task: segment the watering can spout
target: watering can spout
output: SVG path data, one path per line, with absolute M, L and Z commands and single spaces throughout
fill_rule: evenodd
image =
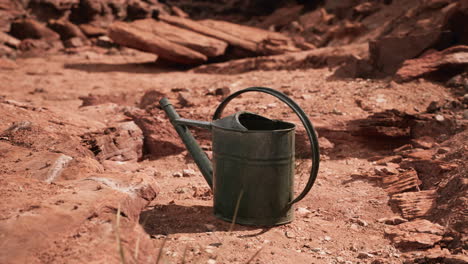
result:
M 200 170 L 203 176 L 207 182 L 211 189 L 213 189 L 213 169 L 210 161 L 206 154 L 201 148 L 189 130 L 186 125 L 195 126 L 207 129 L 211 129 L 211 123 L 209 122 L 192 120 L 181 118 L 167 98 L 162 98 L 159 102 L 162 108 L 166 113 L 175 129 Z

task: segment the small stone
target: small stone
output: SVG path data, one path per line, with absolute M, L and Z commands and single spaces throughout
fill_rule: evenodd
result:
M 440 110 L 441 107 L 439 102 L 437 101 L 432 101 L 429 105 L 426 110 L 428 114 L 429 113 L 434 113 Z
M 389 225 L 398 225 L 402 223 L 408 222 L 409 221 L 401 217 L 397 216 L 393 217 L 387 218 L 381 218 L 377 220 L 377 222 L 382 223 Z
M 286 231 L 285 234 L 287 238 L 295 238 L 296 236 L 293 232 L 289 231 Z
M 358 225 L 354 224 L 352 224 L 350 225 L 350 229 L 351 229 L 355 231 L 359 231 L 359 229 Z
M 302 94 L 300 98 L 306 100 L 308 100 L 312 98 L 312 96 L 307 94 L 304 94 L 303 96 Z
M 336 257 L 336 261 L 339 263 L 344 263 L 345 262 L 343 258 L 341 257 Z
M 191 103 L 190 96 L 190 94 L 185 92 L 180 92 L 178 96 L 178 101 L 180 105 L 184 107 L 188 106 L 192 106 L 194 105 L 192 101 Z
M 463 118 L 464 120 L 468 120 L 468 109 L 466 110 L 464 110 L 463 114 Z
M 210 231 L 214 231 L 216 228 L 214 225 L 210 224 L 205 224 L 206 229 Z
M 76 48 L 84 46 L 84 44 L 81 38 L 77 37 L 74 37 L 69 39 L 65 41 L 64 42 L 64 46 L 68 48 Z
M 329 236 L 326 236 L 322 239 L 326 241 L 330 241 L 333 239 Z
M 374 255 L 366 252 L 360 252 L 357 257 L 357 258 L 361 259 L 365 259 L 374 257 Z
M 320 248 L 312 248 L 311 251 L 315 252 L 319 252 L 323 250 Z
M 196 175 L 196 172 L 192 169 L 184 169 L 182 175 L 184 177 L 192 177 Z
M 181 172 L 175 172 L 175 174 L 174 172 L 172 176 L 174 177 L 178 177 L 176 178 L 181 177 L 183 176 Z
M 463 97 L 462 103 L 463 102 L 464 104 L 468 104 L 468 94 L 465 94 Z
M 366 227 L 368 226 L 368 223 L 365 221 L 361 219 L 357 218 L 352 218 L 351 221 L 355 223 L 356 223 L 361 226 Z
M 444 121 L 445 119 L 443 115 L 438 114 L 438 115 L 435 116 L 435 119 L 440 122 Z
M 311 211 L 305 208 L 301 207 L 298 207 L 296 211 L 299 216 L 307 216 L 311 214 Z
M 399 173 L 395 166 L 390 166 L 389 162 L 387 165 L 388 166 L 375 166 L 374 169 L 375 173 L 380 176 L 395 175 Z
M 271 104 L 267 104 L 267 108 L 271 108 L 270 109 L 278 107 L 277 106 L 277 104 L 275 103 L 269 103 Z
M 450 150 L 451 149 L 446 147 L 442 147 L 437 150 L 437 154 L 445 154 L 449 152 Z
M 223 87 L 221 88 L 217 88 L 215 91 L 215 95 L 219 95 L 224 97 L 228 96 L 231 92 L 229 87 Z
M 209 259 L 207 262 L 207 264 L 216 264 L 217 263 L 216 260 L 212 259 Z

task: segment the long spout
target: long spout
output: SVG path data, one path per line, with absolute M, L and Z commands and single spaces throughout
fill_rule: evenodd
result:
M 211 126 L 209 122 L 197 121 L 185 119 L 180 118 L 180 117 L 172 105 L 167 98 L 162 98 L 159 102 L 162 108 L 166 113 L 172 124 L 185 145 L 188 151 L 191 155 L 211 189 L 213 188 L 213 171 L 212 167 L 211 162 L 204 151 L 202 150 L 186 125 L 199 126 L 199 127 L 208 128 Z

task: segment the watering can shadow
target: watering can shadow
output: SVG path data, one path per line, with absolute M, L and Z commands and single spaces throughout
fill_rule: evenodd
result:
M 160 99 L 160 104 L 197 165 L 208 184 L 213 191 L 214 199 L 214 213 L 216 217 L 227 221 L 245 225 L 266 226 L 273 226 L 291 222 L 294 218 L 293 204 L 304 198 L 312 187 L 317 176 L 319 165 L 319 149 L 317 137 L 312 124 L 302 109 L 291 99 L 284 94 L 271 88 L 259 87 L 251 87 L 234 93 L 223 100 L 216 110 L 212 122 L 185 119 L 180 117 L 167 98 Z M 230 101 L 241 94 L 248 92 L 260 92 L 272 95 L 279 99 L 290 107 L 298 116 L 306 130 L 310 142 L 312 166 L 310 176 L 304 190 L 294 199 L 294 189 L 295 124 L 278 120 L 273 120 L 253 113 L 242 111 L 220 119 L 223 110 Z M 200 127 L 211 130 L 212 135 L 213 157 L 211 161 L 200 147 L 189 130 L 188 126 Z

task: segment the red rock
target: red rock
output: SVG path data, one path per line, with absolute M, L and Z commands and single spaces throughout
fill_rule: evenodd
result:
M 79 27 L 84 34 L 89 37 L 96 37 L 106 35 L 107 31 L 103 28 L 90 24 L 80 24 Z
M 21 41 L 5 33 L 0 31 L 0 44 L 4 44 L 8 46 L 16 48 L 20 45 Z
M 62 41 L 64 41 L 73 38 L 79 38 L 82 40 L 87 40 L 87 38 L 84 34 L 79 27 L 72 23 L 67 20 L 62 19 L 60 20 L 53 20 L 49 21 L 48 26 L 55 31 L 60 35 Z
M 121 45 L 147 52 L 153 53 L 166 60 L 182 64 L 199 64 L 204 62 L 208 59 L 205 55 L 180 45 L 169 41 L 150 32 L 145 31 L 126 23 L 120 22 L 114 22 L 109 29 L 109 37 L 115 42 Z
M 422 52 L 436 43 L 440 37 L 440 31 L 435 30 L 431 32 L 406 36 L 393 36 L 385 37 L 375 40 L 369 42 L 370 59 L 374 67 L 385 74 L 394 74 L 405 60 L 414 58 L 422 53 Z
M 462 69 L 468 65 L 468 46 L 455 46 L 439 52 L 432 53 L 422 57 L 416 59 L 406 60 L 401 68 L 397 72 L 395 77 L 397 81 L 403 82 L 411 80 L 422 76 L 426 76 L 435 72 L 440 69 L 446 68 L 448 67 L 454 70 L 458 68 Z
M 403 223 L 393 227 L 389 227 L 385 229 L 385 232 L 397 246 L 406 250 L 412 249 L 423 248 L 427 248 L 431 247 L 436 243 L 442 240 L 442 236 L 445 231 L 444 227 L 437 224 L 432 223 L 427 220 L 414 220 L 414 221 Z
M 0 69 L 3 70 L 12 70 L 18 68 L 18 65 L 13 61 L 9 59 L 5 58 L 0 58 Z
M 22 20 L 18 20 L 12 23 L 11 27 L 10 34 L 17 38 L 21 40 L 28 39 L 43 39 L 49 41 L 60 40 L 60 35 L 52 30 L 48 28 L 44 25 L 34 20 L 30 19 L 24 19 Z
M 143 143 L 143 134 L 139 127 L 133 122 L 123 122 L 125 123 L 120 123 L 113 127 L 109 127 L 105 131 L 96 133 L 90 133 L 83 136 L 83 141 L 94 154 L 98 160 L 102 161 L 106 160 L 121 161 L 127 161 L 131 160 L 136 161 L 142 157 Z
M 207 56 L 208 57 L 216 57 L 224 54 L 227 47 L 227 43 L 223 41 L 210 37 L 188 30 L 159 21 L 152 19 L 136 20 L 130 24 L 142 30 L 150 32 L 169 41 L 191 49 Z

